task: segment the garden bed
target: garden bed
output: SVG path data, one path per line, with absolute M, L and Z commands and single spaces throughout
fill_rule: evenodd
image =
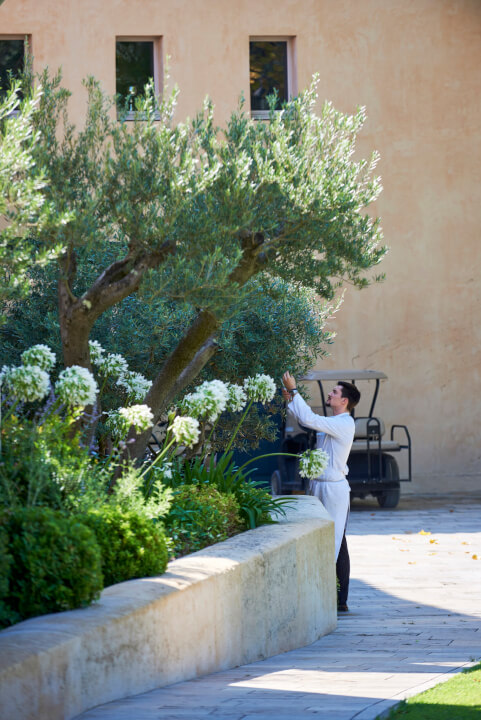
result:
M 277 524 L 260 527 L 170 563 L 165 575 L 121 583 L 105 589 L 99 601 L 89 608 L 44 616 L 22 622 L 0 633 L 0 720 L 40 720 L 68 720 L 96 705 L 257 660 L 312 643 L 336 627 L 336 603 L 333 523 L 317 499 L 299 496 L 296 507 L 287 510 L 287 517 Z

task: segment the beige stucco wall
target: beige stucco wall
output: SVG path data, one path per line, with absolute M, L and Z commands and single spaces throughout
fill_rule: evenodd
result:
M 164 55 L 170 55 L 170 76 L 181 88 L 178 118 L 195 112 L 207 92 L 215 99 L 218 122 L 224 121 L 242 91 L 249 97 L 248 36 L 271 35 L 296 36 L 298 88 L 304 87 L 316 70 L 320 73 L 320 99 L 328 99 L 345 112 L 366 104 L 369 118 L 360 145 L 365 153 L 376 147 L 383 157 L 379 167 L 385 189 L 374 211 L 382 216 L 386 240 L 391 250 L 383 265 L 387 281 L 360 294 L 350 289 L 333 326 L 339 334 L 330 359 L 322 366 L 384 369 L 390 379 L 383 390 L 379 407 L 387 421 L 409 423 L 414 443 L 415 490 L 481 489 L 478 396 L 480 389 L 480 308 L 481 132 L 481 1 L 475 0 L 173 0 L 63 0 L 7 0 L 0 9 L 0 33 L 31 33 L 36 68 L 62 66 L 66 84 L 73 90 L 72 114 L 80 119 L 85 105 L 80 79 L 93 73 L 109 93 L 115 90 L 115 36 L 162 36 Z

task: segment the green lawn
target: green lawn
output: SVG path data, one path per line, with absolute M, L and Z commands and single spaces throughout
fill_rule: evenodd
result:
M 388 716 L 389 720 L 481 720 L 481 663 L 455 676 L 450 680 L 422 693 L 412 697 L 398 705 Z

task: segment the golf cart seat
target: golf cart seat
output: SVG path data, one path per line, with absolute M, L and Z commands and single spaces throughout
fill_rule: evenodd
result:
M 377 450 L 383 452 L 397 452 L 401 450 L 399 443 L 392 440 L 387 440 L 383 439 L 385 432 L 385 426 L 382 419 L 374 417 L 360 417 L 355 419 L 355 434 L 351 452 L 365 452 L 371 450 Z

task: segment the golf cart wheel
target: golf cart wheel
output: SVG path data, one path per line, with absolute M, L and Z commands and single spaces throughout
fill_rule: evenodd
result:
M 380 507 L 385 508 L 394 508 L 398 505 L 400 497 L 400 487 L 383 490 L 377 496 L 377 500 Z
M 272 496 L 281 494 L 281 475 L 279 471 L 275 470 L 271 477 L 271 492 Z

